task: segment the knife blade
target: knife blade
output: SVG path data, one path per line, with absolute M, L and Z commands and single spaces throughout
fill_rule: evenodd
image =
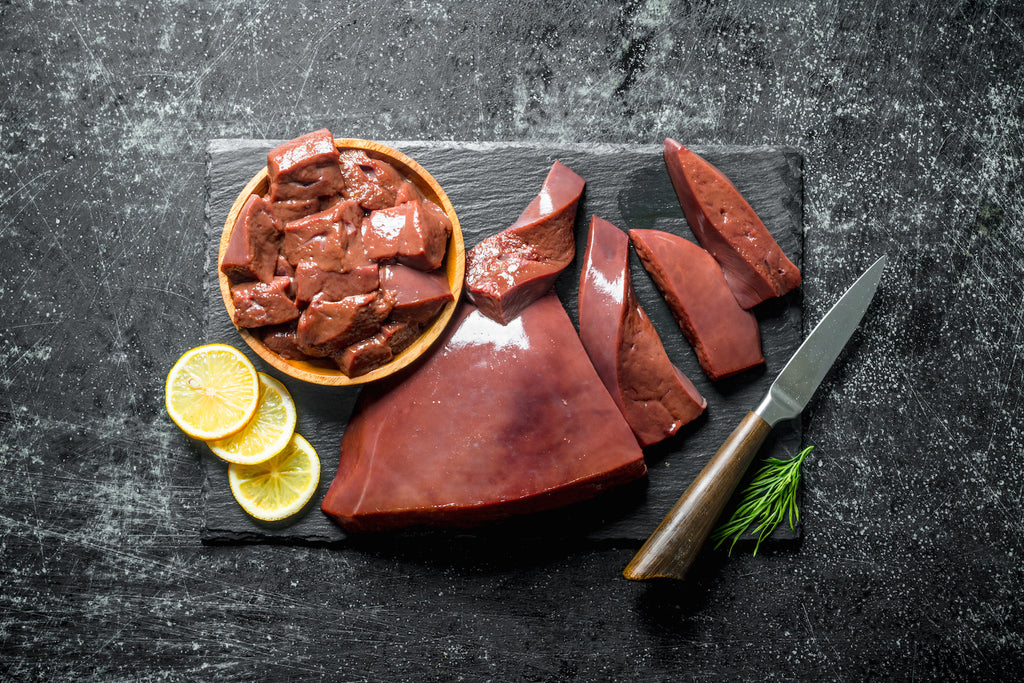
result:
M 857 279 L 817 324 L 780 372 L 757 408 L 747 414 L 690 485 L 624 570 L 624 577 L 631 580 L 643 580 L 659 578 L 683 579 L 757 451 L 773 427 L 780 422 L 797 417 L 805 407 L 859 324 L 874 296 L 886 264 L 886 257 L 882 256 Z

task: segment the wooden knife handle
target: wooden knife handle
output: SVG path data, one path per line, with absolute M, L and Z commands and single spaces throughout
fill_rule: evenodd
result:
M 683 579 L 746 470 L 771 429 L 770 424 L 753 412 L 749 412 L 686 490 L 657 528 L 624 570 L 623 575 L 629 580 L 643 580 L 655 578 Z

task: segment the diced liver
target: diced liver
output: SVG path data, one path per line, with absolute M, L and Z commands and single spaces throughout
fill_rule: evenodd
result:
M 361 233 L 363 249 L 368 258 L 380 261 L 393 259 L 405 265 L 425 271 L 436 269 L 443 264 L 448 238 L 452 231 L 451 222 L 441 208 L 429 201 L 416 199 L 396 206 L 375 210 L 363 221 Z
M 380 280 L 378 264 L 369 264 L 356 266 L 346 272 L 342 272 L 326 269 L 314 260 L 303 260 L 295 267 L 296 299 L 298 305 L 305 306 L 318 294 L 322 293 L 325 300 L 338 301 L 350 295 L 370 293 L 378 288 Z
M 339 354 L 334 359 L 339 368 L 349 377 L 356 377 L 362 375 L 376 367 L 391 360 L 393 356 L 392 348 L 384 337 L 379 333 L 347 347 Z
M 614 225 L 595 216 L 591 221 L 579 292 L 579 336 L 600 377 L 642 446 L 654 444 L 674 435 L 681 427 L 700 416 L 707 404 L 691 381 L 672 364 L 653 325 L 635 297 L 628 269 L 628 236 Z
M 265 346 L 285 359 L 294 360 L 307 360 L 312 359 L 298 348 L 296 337 L 296 323 L 294 322 L 265 327 L 259 331 L 261 339 Z
M 380 288 L 394 293 L 395 303 L 391 313 L 391 320 L 410 322 L 426 322 L 435 316 L 447 302 L 451 301 L 453 297 L 446 275 L 441 271 L 423 272 L 413 268 L 397 264 L 390 264 L 381 267 Z
M 299 311 L 294 302 L 287 296 L 288 278 L 273 278 L 270 283 L 256 282 L 239 284 L 231 287 L 232 301 L 235 309 L 233 319 L 237 326 L 247 328 L 274 325 L 294 320 L 299 317 Z
M 394 302 L 390 295 L 380 290 L 376 292 L 349 296 L 339 301 L 330 301 L 321 294 L 315 296 L 299 318 L 297 330 L 297 342 L 300 349 L 308 355 L 316 357 L 328 357 L 338 354 L 348 346 L 375 333 L 388 315 Z
M 356 201 L 359 205 L 368 210 L 381 209 L 420 197 L 414 184 L 404 178 L 396 169 L 386 162 L 371 157 L 363 150 L 348 149 L 340 154 L 340 165 L 345 182 L 344 197 Z
M 292 265 L 297 266 L 302 260 L 311 260 L 322 268 L 342 272 L 350 269 L 355 265 L 367 262 L 359 245 L 359 224 L 362 219 L 362 210 L 353 202 L 341 202 L 328 209 L 285 225 L 282 253 Z
M 283 238 L 282 224 L 271 214 L 266 203 L 259 195 L 252 194 L 245 202 L 237 218 L 221 263 L 221 270 L 233 283 L 256 279 L 267 284 L 274 277 L 276 265 Z
M 718 380 L 764 363 L 760 347 L 760 338 L 757 320 L 752 313 L 741 308 L 729 289 L 720 266 L 709 253 L 699 246 L 679 236 L 655 230 L 630 230 L 629 235 L 645 267 L 664 296 L 680 327 L 697 354 L 698 360 L 710 380 Z
M 572 260 L 575 252 L 574 227 L 577 206 L 586 181 L 556 160 L 539 192 L 512 226 L 497 234 L 487 238 L 466 254 L 466 286 L 468 295 L 482 313 L 503 324 L 507 323 L 528 305 L 546 293 L 557 277 Z
M 396 355 L 410 345 L 420 334 L 422 330 L 420 325 L 413 323 L 390 320 L 382 325 L 379 335 L 386 341 L 392 350 L 392 354 Z
M 283 255 L 279 255 L 277 261 L 274 276 L 288 278 L 289 282 L 286 292 L 289 298 L 295 299 L 296 294 L 295 269 Z
M 288 141 L 270 151 L 267 156 L 267 165 L 270 184 L 269 198 L 271 202 L 286 200 L 307 200 L 339 194 L 343 192 L 345 185 L 339 162 L 339 153 L 334 144 L 332 134 L 325 128 Z
M 752 208 L 727 177 L 711 164 L 674 140 L 665 139 L 664 156 L 672 182 L 688 222 L 701 245 L 721 264 L 729 287 L 742 308 L 748 309 L 768 299 L 783 295 L 800 285 L 801 272 L 786 256 Z
M 578 501 L 643 476 L 647 469 L 635 438 L 598 378 L 559 300 L 552 294 L 540 299 L 506 327 L 495 323 L 466 302 L 459 307 L 445 336 L 411 373 L 373 383 L 364 389 L 343 436 L 339 469 L 322 503 L 322 509 L 348 531 L 371 531 L 418 525 L 472 525 L 516 514 L 546 510 Z
M 317 198 L 305 199 L 283 200 L 269 203 L 269 207 L 272 214 L 283 224 L 302 218 L 317 212 L 321 209 L 321 200 Z

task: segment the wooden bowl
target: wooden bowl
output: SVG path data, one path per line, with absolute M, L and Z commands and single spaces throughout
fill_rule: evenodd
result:
M 235 326 L 242 338 L 257 355 L 279 371 L 291 377 L 320 385 L 341 386 L 355 385 L 374 381 L 392 374 L 409 365 L 427 350 L 440 336 L 450 320 L 461 294 L 465 271 L 465 249 L 461 228 L 455 211 L 449 199 L 435 179 L 414 160 L 398 151 L 377 142 L 358 139 L 334 139 L 335 146 L 340 149 L 357 149 L 365 151 L 367 155 L 389 163 L 405 177 L 415 183 L 424 196 L 441 207 L 451 221 L 452 229 L 445 256 L 444 268 L 453 296 L 419 338 L 387 363 L 357 377 L 348 377 L 328 360 L 318 361 L 299 361 L 286 359 L 271 350 L 248 329 Z M 262 195 L 270 189 L 268 172 L 266 166 L 250 180 L 237 197 L 226 219 L 219 248 L 217 269 L 221 293 L 229 318 L 233 320 L 234 308 L 230 293 L 230 282 L 220 269 L 237 217 L 248 197 L 254 193 Z

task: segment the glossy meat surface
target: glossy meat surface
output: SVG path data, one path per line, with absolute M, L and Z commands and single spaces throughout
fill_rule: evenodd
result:
M 665 139 L 664 156 L 671 180 L 688 222 L 701 245 L 721 264 L 729 287 L 742 308 L 748 309 L 768 299 L 781 296 L 800 285 L 801 272 L 786 256 L 752 208 L 730 181 L 715 167 L 673 139 Z
M 754 315 L 740 307 L 727 285 L 721 267 L 707 251 L 682 237 L 656 230 L 630 230 L 629 235 L 644 266 L 665 298 L 683 332 L 692 346 L 703 369 L 711 380 L 717 380 L 763 364 L 758 324 Z
M 482 241 L 466 254 L 466 292 L 482 313 L 504 325 L 549 290 L 557 277 L 572 260 L 575 254 L 574 224 L 578 202 L 583 192 L 585 180 L 556 160 L 549 172 L 539 193 L 531 202 L 513 225 L 505 230 Z
M 273 202 L 285 200 L 308 200 L 340 194 L 345 186 L 339 162 L 339 153 L 334 144 L 332 134 L 326 129 L 321 129 L 291 140 L 271 150 L 266 157 L 269 179 L 269 199 Z
M 461 303 L 444 338 L 412 372 L 366 387 L 345 431 L 339 468 L 321 507 L 348 531 L 381 530 L 413 525 L 472 525 L 517 514 L 548 509 L 574 502 L 644 475 L 646 468 L 636 440 L 591 365 L 569 319 L 557 297 L 549 293 L 504 327 L 489 319 L 468 302 Z
M 395 206 L 373 211 L 362 223 L 361 233 L 363 247 L 368 258 L 376 260 L 396 260 L 400 263 L 425 271 L 437 269 L 442 265 L 448 239 L 452 231 L 452 223 L 437 205 L 426 200 L 415 199 Z
M 674 435 L 681 427 L 697 418 L 705 410 L 706 402 L 690 380 L 672 364 L 653 325 L 635 297 L 628 269 L 628 236 L 616 226 L 595 216 L 591 221 L 579 290 L 579 332 L 581 340 L 600 377 L 642 446 L 654 444 Z
M 236 220 L 228 245 L 221 263 L 221 270 L 233 283 L 254 279 L 268 284 L 274 276 L 283 235 L 282 224 L 274 217 L 265 201 L 257 195 L 253 194 L 245 202 Z
M 410 267 L 396 264 L 382 266 L 380 277 L 380 287 L 395 294 L 395 304 L 391 313 L 391 320 L 406 322 L 425 322 L 433 318 L 447 302 L 451 301 L 453 297 L 445 272 L 439 270 L 426 273 Z
M 251 328 L 288 322 L 299 317 L 300 313 L 294 302 L 287 294 L 290 282 L 286 277 L 275 277 L 269 283 L 251 282 L 233 286 L 230 291 L 234 308 L 234 323 L 240 327 Z

